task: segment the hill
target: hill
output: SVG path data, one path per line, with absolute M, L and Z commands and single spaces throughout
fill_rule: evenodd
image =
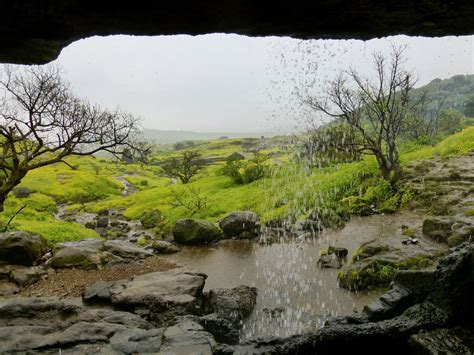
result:
M 420 97 L 424 92 L 428 93 L 430 103 L 427 106 L 427 110 L 436 110 L 442 102 L 443 103 L 442 110 L 451 109 L 455 109 L 462 112 L 464 109 L 464 105 L 469 98 L 474 95 L 474 75 L 456 75 L 450 78 L 442 80 L 438 78 L 433 80 L 428 84 L 413 90 L 414 97 Z
M 204 132 L 184 131 L 168 130 L 145 129 L 143 131 L 144 138 L 156 144 L 172 144 L 180 141 L 193 140 L 191 141 L 200 140 L 214 140 L 222 137 L 231 138 L 260 138 L 261 136 L 268 137 L 272 137 L 277 134 L 273 132 Z

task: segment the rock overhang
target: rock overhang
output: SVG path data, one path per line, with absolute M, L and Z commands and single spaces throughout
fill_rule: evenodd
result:
M 403 1 L 383 0 L 354 1 L 346 0 L 291 1 L 210 0 L 203 2 L 190 1 L 170 2 L 160 2 L 149 0 L 124 1 L 56 0 L 32 1 L 23 0 L 1 2 L 0 23 L 0 63 L 42 64 L 54 60 L 65 46 L 77 40 L 95 35 L 102 36 L 121 34 L 149 36 L 186 34 L 195 35 L 214 33 L 233 33 L 251 36 L 287 36 L 305 39 L 316 38 L 347 39 L 368 39 L 400 34 L 420 36 L 468 35 L 474 33 L 474 3 L 469 0 L 428 0 L 424 1 L 412 0 Z

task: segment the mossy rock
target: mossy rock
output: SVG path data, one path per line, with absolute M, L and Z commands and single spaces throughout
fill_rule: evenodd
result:
M 29 266 L 36 265 L 40 262 L 41 258 L 51 249 L 52 245 L 43 237 L 35 234 L 21 231 L 16 231 L 14 232 L 0 233 L 0 261 L 10 264 Z
M 432 265 L 432 260 L 430 256 L 421 253 L 420 255 L 412 256 L 399 260 L 393 259 L 389 257 L 379 256 L 371 257 L 352 264 L 345 270 L 338 273 L 339 286 L 353 291 L 376 287 L 387 287 L 394 278 L 398 271 L 403 270 L 419 270 L 428 267 Z
M 112 256 L 110 253 L 104 251 L 104 241 L 100 239 L 90 238 L 91 239 L 86 239 L 76 242 L 70 242 L 57 244 L 53 252 L 53 256 L 48 263 L 55 268 L 68 268 L 93 269 L 97 269 L 109 261 Z
M 219 239 L 221 237 L 221 233 L 220 229 L 213 224 L 207 221 L 203 220 L 189 218 L 187 219 L 182 219 L 177 221 L 172 231 L 175 241 L 179 244 L 197 245 L 202 244 L 206 244 L 215 240 Z
M 365 259 L 373 256 L 383 254 L 392 251 L 394 248 L 389 245 L 383 243 L 379 241 L 375 240 L 376 241 L 371 241 L 361 245 L 356 251 L 352 257 L 353 262 Z

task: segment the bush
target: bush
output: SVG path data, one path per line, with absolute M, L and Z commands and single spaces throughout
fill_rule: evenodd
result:
M 223 175 L 228 176 L 232 179 L 234 183 L 239 184 L 247 184 L 260 179 L 266 176 L 268 172 L 268 166 L 263 163 L 268 159 L 268 156 L 262 154 L 254 151 L 254 157 L 248 161 L 240 160 L 233 160 L 229 159 L 226 163 L 222 170 Z
M 144 212 L 141 218 L 140 217 L 140 221 L 145 228 L 149 229 L 154 228 L 158 226 L 163 223 L 164 219 L 163 215 L 161 211 L 157 209 L 155 209 L 148 211 Z

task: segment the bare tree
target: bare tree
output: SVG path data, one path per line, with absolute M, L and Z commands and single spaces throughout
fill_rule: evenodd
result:
M 382 53 L 374 53 L 373 58 L 377 79 L 373 80 L 362 76 L 354 69 L 342 72 L 335 80 L 331 82 L 325 99 L 319 99 L 311 96 L 306 99 L 307 104 L 313 109 L 335 118 L 339 119 L 343 122 L 360 137 L 360 142 L 340 141 L 341 147 L 346 150 L 348 144 L 354 144 L 354 149 L 366 154 L 373 154 L 377 161 L 383 178 L 394 183 L 400 178 L 401 172 L 397 142 L 405 118 L 416 110 L 419 104 L 411 99 L 410 93 L 413 88 L 415 81 L 412 75 L 402 68 L 404 61 L 404 47 L 394 47 L 388 60 Z
M 183 184 L 187 184 L 193 176 L 195 176 L 204 166 L 204 162 L 201 155 L 198 151 L 184 151 L 180 157 L 170 159 L 162 166 L 163 170 L 169 175 L 176 178 L 179 178 Z
M 4 203 L 8 194 L 26 175 L 29 171 L 59 162 L 67 163 L 64 159 L 69 156 L 80 156 L 91 155 L 100 151 L 106 151 L 115 154 L 120 154 L 122 148 L 133 148 L 133 139 L 138 132 L 139 121 L 131 115 L 116 111 L 110 112 L 76 97 L 72 92 L 69 84 L 62 79 L 58 67 L 50 65 L 45 67 L 34 66 L 23 69 L 15 69 L 6 65 L 0 79 L 1 96 L 0 101 L 0 213 L 4 208 Z

